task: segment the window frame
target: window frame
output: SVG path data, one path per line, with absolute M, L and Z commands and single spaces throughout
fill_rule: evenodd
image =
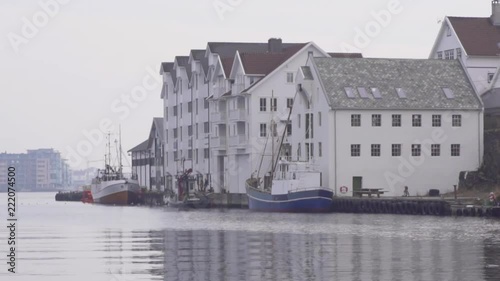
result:
M 361 144 L 351 144 L 351 157 L 361 157 Z
M 402 127 L 402 115 L 400 114 L 392 114 L 392 127 Z
M 351 114 L 351 127 L 361 127 L 361 114 Z
M 381 155 L 381 144 L 371 144 L 371 156 L 374 157 L 380 157 Z
M 372 127 L 381 127 L 382 125 L 382 115 L 380 114 L 372 114 Z

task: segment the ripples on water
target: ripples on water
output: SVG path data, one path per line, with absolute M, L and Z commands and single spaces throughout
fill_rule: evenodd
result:
M 167 208 L 115 207 L 54 202 L 54 194 L 24 193 L 18 197 L 18 271 L 16 275 L 8 274 L 5 257 L 7 232 L 5 227 L 0 227 L 0 280 L 99 280 L 114 281 L 143 280 L 373 280 L 500 280 L 500 221 L 490 219 L 380 215 L 324 214 L 313 215 L 252 213 L 246 210 L 209 210 L 179 211 Z M 0 194 L 0 211 L 2 223 L 6 225 L 6 194 Z

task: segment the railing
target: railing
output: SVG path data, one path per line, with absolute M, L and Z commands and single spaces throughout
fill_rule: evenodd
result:
M 211 122 L 218 123 L 226 120 L 226 112 L 224 111 L 222 112 L 212 112 L 211 115 Z
M 211 140 L 211 146 L 214 147 L 221 147 L 226 145 L 226 137 L 213 137 Z
M 239 146 L 246 145 L 248 143 L 246 135 L 237 135 L 235 136 L 231 136 L 230 138 L 229 145 L 232 146 Z
M 237 121 L 245 121 L 247 118 L 247 113 L 245 109 L 236 109 L 238 110 L 234 110 L 230 111 L 229 118 L 230 120 Z

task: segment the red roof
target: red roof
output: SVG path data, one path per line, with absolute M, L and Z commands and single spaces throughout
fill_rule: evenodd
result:
M 245 73 L 249 74 L 268 75 L 305 46 L 307 44 L 297 44 L 296 46 L 287 48 L 284 52 L 276 53 L 240 53 L 240 55 Z
M 500 26 L 494 26 L 492 23 L 490 18 L 477 18 L 455 17 L 448 17 L 449 20 L 453 27 L 467 54 L 473 56 L 498 56 L 500 53 L 499 45 L 500 41 Z

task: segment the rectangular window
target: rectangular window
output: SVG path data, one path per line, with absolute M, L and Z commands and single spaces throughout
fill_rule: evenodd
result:
M 452 144 L 451 147 L 451 156 L 457 157 L 460 156 L 460 144 Z
M 204 133 L 208 134 L 209 132 L 209 127 L 210 129 L 209 125 L 209 122 L 204 122 Z
M 310 156 L 311 158 L 314 157 L 314 144 L 312 143 L 310 143 Z
M 381 114 L 373 114 L 372 117 L 372 126 L 375 127 L 380 127 L 381 125 Z
M 188 159 L 192 159 L 193 157 L 193 151 L 194 150 L 190 149 L 188 151 Z
M 462 52 L 461 48 L 457 48 L 456 50 L 457 58 L 462 58 Z
M 298 114 L 298 128 L 301 128 L 301 116 L 302 115 Z
M 392 126 L 395 127 L 401 127 L 401 115 L 399 114 L 393 114 L 392 117 Z
M 195 102 L 195 114 L 198 115 L 198 99 L 196 99 Z
M 432 127 L 441 127 L 441 115 L 432 115 Z
M 266 98 L 260 98 L 260 111 L 263 112 L 267 111 Z
M 452 115 L 452 126 L 455 127 L 461 127 L 462 123 L 461 121 L 462 121 L 461 115 Z
M 392 156 L 395 157 L 401 156 L 401 144 L 392 144 Z
M 322 116 L 321 112 L 318 112 L 318 125 L 321 126 L 322 124 Z
M 455 59 L 454 54 L 454 49 L 450 49 L 452 50 L 445 50 L 444 55 L 445 55 L 445 59 L 447 60 L 451 60 Z
M 371 147 L 371 156 L 374 157 L 379 157 L 381 153 L 381 145 L 379 144 L 372 144 Z
M 193 130 L 192 132 L 192 127 L 190 124 L 188 127 L 188 136 L 192 136 Z
M 310 158 L 309 159 L 310 155 L 310 145 L 309 143 L 305 143 L 305 148 L 306 158 L 307 162 Z
M 412 126 L 415 127 L 421 127 L 422 123 L 422 116 L 419 114 L 414 114 L 412 117 Z
M 321 157 L 322 157 L 322 144 L 320 141 L 318 144 L 318 156 Z
M 294 74 L 292 72 L 288 72 L 286 78 L 287 76 L 287 83 L 294 83 Z
M 488 73 L 487 79 L 488 83 L 491 83 L 493 81 L 494 77 L 494 73 Z
M 209 102 L 206 98 L 204 101 L 204 109 L 207 109 L 209 106 Z
M 277 135 L 277 125 L 276 123 L 272 123 L 271 126 L 272 133 L 274 137 L 277 137 L 278 133 Z
M 191 113 L 192 111 L 192 102 L 188 102 L 188 113 Z
M 182 104 L 179 105 L 180 109 L 180 116 L 182 119 L 183 113 L 183 109 Z
M 210 149 L 206 148 L 204 150 L 204 159 L 208 159 L 209 157 L 209 150 Z
M 195 138 L 198 139 L 199 135 L 199 126 L 198 125 L 200 124 L 196 123 L 195 128 Z
M 291 136 L 292 132 L 292 123 L 293 122 L 289 121 L 286 127 L 287 131 L 287 136 Z
M 271 111 L 275 111 L 273 112 L 277 111 L 277 98 L 271 98 L 270 101 L 270 106 Z
M 198 149 L 195 149 L 194 157 L 195 159 L 195 163 L 198 164 Z
M 177 105 L 173 107 L 173 116 L 177 116 L 178 112 L 177 111 Z
M 178 151 L 174 151 L 174 161 L 177 161 L 178 159 Z
M 431 156 L 440 156 L 440 144 L 432 144 L 431 147 Z
M 298 143 L 297 152 L 297 156 L 299 160 L 301 157 L 301 143 Z
M 311 113 L 312 114 L 307 113 L 305 116 L 305 135 L 306 139 L 311 139 L 314 137 L 313 114 Z
M 446 33 L 447 37 L 450 37 L 452 33 L 451 28 L 452 27 L 448 26 L 446 28 Z
M 176 128 L 173 129 L 174 138 L 177 138 L 178 136 L 178 129 Z
M 292 108 L 293 104 L 293 99 L 291 98 L 287 98 L 287 108 Z
M 443 59 L 443 53 L 444 52 L 440 51 L 436 53 L 438 54 L 437 55 L 438 59 Z
M 183 139 L 183 131 L 181 126 L 179 129 L 180 140 L 182 141 Z
M 351 147 L 351 156 L 354 157 L 359 157 L 360 155 L 360 144 L 352 144 Z
M 267 135 L 267 124 L 263 123 L 261 123 L 260 126 L 260 137 L 266 137 Z
M 361 125 L 361 115 L 359 114 L 352 114 L 351 117 L 351 126 L 354 127 L 360 127 Z
M 412 156 L 421 156 L 421 145 L 419 144 L 412 144 Z

